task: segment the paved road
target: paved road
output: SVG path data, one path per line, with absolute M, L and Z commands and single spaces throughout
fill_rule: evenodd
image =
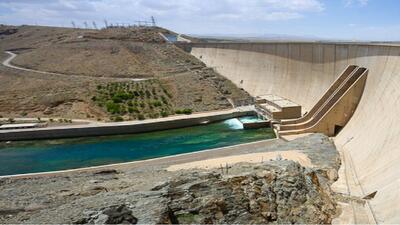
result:
M 45 71 L 36 70 L 22 67 L 13 65 L 12 66 L 11 61 L 18 55 L 10 51 L 6 51 L 4 52 L 11 56 L 2 62 L 2 64 L 6 67 L 18 70 L 43 74 L 67 77 L 86 78 L 94 78 L 110 80 L 119 81 L 131 81 L 138 82 L 148 80 L 154 78 L 122 78 L 104 77 L 94 77 L 82 75 L 72 75 L 57 73 Z

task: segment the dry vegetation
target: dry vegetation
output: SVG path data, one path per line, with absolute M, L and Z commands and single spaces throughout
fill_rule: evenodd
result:
M 207 67 L 200 61 L 173 45 L 165 42 L 158 33 L 163 32 L 171 32 L 161 28 L 144 28 L 92 30 L 28 26 L 14 27 L 0 26 L 0 48 L 3 61 L 7 56 L 2 52 L 9 49 L 19 55 L 11 62 L 19 66 L 39 70 L 79 76 L 61 76 L 39 74 L 15 70 L 0 66 L 0 115 L 4 117 L 39 116 L 45 117 L 90 118 L 100 120 L 124 120 L 162 117 L 181 112 L 186 109 L 185 113 L 224 109 L 231 107 L 228 98 L 233 102 L 240 102 L 251 99 L 249 95 L 215 72 Z M 113 89 L 131 93 L 136 91 L 151 92 L 150 96 L 142 95 L 116 103 L 121 110 L 111 110 L 107 105 L 114 98 L 110 93 Z M 148 78 L 152 80 L 135 84 L 128 80 L 124 84 L 117 78 Z M 145 106 L 140 108 L 140 102 L 144 102 Z M 161 101 L 161 107 L 157 102 Z M 165 104 L 163 98 L 167 100 Z

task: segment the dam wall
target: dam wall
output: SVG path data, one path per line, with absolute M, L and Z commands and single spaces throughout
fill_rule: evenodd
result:
M 364 43 L 279 43 L 198 43 L 184 44 L 182 47 L 224 76 L 231 80 L 254 96 L 268 94 L 274 94 L 287 98 L 303 107 L 303 113 L 307 112 L 312 107 L 347 66 L 352 64 L 369 69 L 366 85 L 360 102 L 354 114 L 348 123 L 334 139 L 337 148 L 347 156 L 346 161 L 350 162 L 359 189 L 358 196 L 367 195 L 376 191 L 376 196 L 368 202 L 377 223 L 400 223 L 400 88 L 400 46 Z M 358 194 L 349 190 L 352 195 Z

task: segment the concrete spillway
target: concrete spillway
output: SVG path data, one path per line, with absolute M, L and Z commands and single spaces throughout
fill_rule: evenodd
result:
M 345 127 L 334 139 L 336 145 L 345 157 L 348 169 L 353 170 L 352 175 L 353 182 L 347 181 L 350 194 L 366 195 L 377 190 L 376 196 L 368 202 L 375 220 L 379 223 L 400 223 L 400 217 L 400 151 L 400 46 L 389 45 L 313 43 L 198 43 L 183 46 L 195 56 L 250 93 L 255 96 L 271 93 L 287 98 L 301 105 L 305 111 L 309 111 L 317 102 L 340 73 L 349 65 L 356 65 L 369 68 L 369 74 L 362 98 L 353 116 Z

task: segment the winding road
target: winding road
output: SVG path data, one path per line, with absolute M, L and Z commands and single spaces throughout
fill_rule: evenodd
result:
M 110 80 L 119 81 L 132 81 L 137 82 L 149 80 L 154 78 L 123 78 L 103 77 L 98 77 L 82 75 L 73 75 L 57 73 L 45 71 L 36 70 L 22 67 L 13 65 L 12 66 L 11 61 L 18 55 L 10 51 L 6 51 L 4 52 L 11 56 L 10 57 L 4 60 L 2 63 L 3 66 L 14 69 L 24 71 L 38 73 L 42 74 L 60 76 L 67 77 L 72 78 L 70 77 L 83 78 L 94 78 Z

